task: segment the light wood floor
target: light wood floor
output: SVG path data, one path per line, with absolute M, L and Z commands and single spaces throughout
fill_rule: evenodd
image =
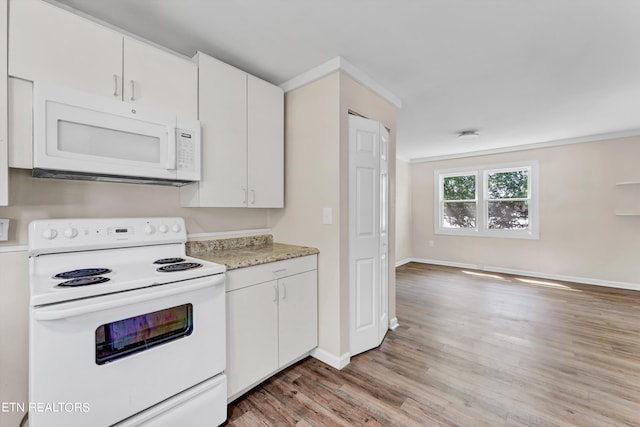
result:
M 493 274 L 411 263 L 397 269 L 397 315 L 401 327 L 388 333 L 381 347 L 352 358 L 350 364 L 339 372 L 312 358 L 307 358 L 270 379 L 229 407 L 229 426 L 332 426 L 336 425 L 435 426 L 640 426 L 640 292 L 619 290 L 543 280 L 526 283 L 514 276 Z

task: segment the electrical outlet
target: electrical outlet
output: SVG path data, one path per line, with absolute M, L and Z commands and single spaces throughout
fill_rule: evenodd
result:
M 7 241 L 8 239 L 9 223 L 9 219 L 0 219 L 0 241 Z
M 432 248 L 436 245 L 435 244 L 434 240 L 429 240 L 428 242 L 428 246 Z

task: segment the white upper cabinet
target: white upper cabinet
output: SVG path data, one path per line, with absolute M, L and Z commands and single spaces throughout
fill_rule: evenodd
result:
M 284 95 L 282 89 L 202 53 L 196 55 L 199 69 L 199 119 L 202 125 L 202 181 L 181 188 L 181 202 L 183 206 L 283 208 L 284 192 Z
M 9 75 L 30 81 L 43 80 L 59 85 L 131 102 L 136 102 L 146 106 L 174 112 L 187 117 L 197 118 L 197 66 L 191 61 L 132 38 L 85 18 L 40 0 L 11 0 L 9 26 Z
M 199 117 L 202 128 L 202 181 L 181 188 L 182 205 L 190 206 L 244 207 L 247 203 L 247 146 L 246 142 L 247 128 L 247 73 L 202 53 L 197 53 L 196 58 L 199 69 L 198 85 L 199 89 Z
M 145 106 L 157 108 L 173 112 L 180 116 L 193 118 L 197 118 L 197 66 L 194 62 L 184 59 L 143 42 L 124 36 L 123 59 L 123 95 L 125 101 L 138 103 Z
M 248 107 L 248 133 L 247 137 L 248 151 L 248 169 L 249 207 L 257 207 L 280 208 L 284 206 L 284 105 L 284 95 L 282 89 L 269 83 L 252 76 L 248 76 Z
M 55 6 L 39 0 L 11 0 L 9 26 L 9 75 L 32 81 L 39 80 L 46 80 L 56 84 L 100 95 L 121 97 L 122 53 L 123 36 L 117 32 Z

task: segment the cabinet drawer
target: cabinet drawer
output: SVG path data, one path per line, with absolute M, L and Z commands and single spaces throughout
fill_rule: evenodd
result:
M 256 284 L 308 271 L 317 269 L 317 255 L 310 255 L 302 257 L 264 264 L 228 271 L 226 277 L 226 290 L 227 292 L 239 289 Z

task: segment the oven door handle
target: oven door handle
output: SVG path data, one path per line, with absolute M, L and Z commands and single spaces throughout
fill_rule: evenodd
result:
M 216 276 L 197 279 L 198 281 L 189 285 L 181 286 L 168 289 L 158 289 L 155 287 L 140 289 L 146 292 L 136 295 L 132 295 L 128 292 L 124 293 L 122 298 L 112 299 L 107 301 L 78 305 L 73 307 L 56 309 L 48 308 L 35 309 L 33 313 L 34 319 L 38 321 L 49 321 L 60 320 L 81 315 L 145 302 L 169 296 L 191 292 L 225 283 L 223 274 L 219 280 Z

